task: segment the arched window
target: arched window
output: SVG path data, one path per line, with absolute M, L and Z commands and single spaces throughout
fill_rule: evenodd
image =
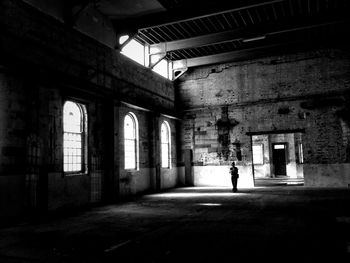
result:
M 130 112 L 125 116 L 124 121 L 124 147 L 125 165 L 125 169 L 137 169 L 138 167 L 138 124 L 136 116 L 132 113 Z
M 162 168 L 170 168 L 171 166 L 171 136 L 170 127 L 167 121 L 163 121 L 163 122 L 161 125 L 161 164 Z
M 87 118 L 85 106 L 81 104 L 70 101 L 66 101 L 63 107 L 63 162 L 63 166 L 64 172 L 69 173 L 83 173 L 87 172 L 87 145 L 86 141 L 87 137 Z

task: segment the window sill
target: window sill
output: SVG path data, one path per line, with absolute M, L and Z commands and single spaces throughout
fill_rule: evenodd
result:
M 86 176 L 89 174 L 86 172 L 78 172 L 68 173 L 64 172 L 62 176 L 63 177 L 69 177 L 82 176 Z
M 141 169 L 125 169 L 124 167 L 124 171 L 129 172 L 136 172 L 140 170 Z

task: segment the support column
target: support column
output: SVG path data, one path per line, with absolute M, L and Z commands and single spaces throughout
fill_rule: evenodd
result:
M 120 103 L 111 99 L 106 99 L 105 105 L 104 124 L 106 125 L 105 130 L 105 139 L 104 137 L 106 147 L 105 152 L 105 175 L 103 183 L 103 201 L 108 203 L 112 203 L 118 200 L 119 196 L 119 131 L 119 109 Z
M 161 189 L 161 158 L 160 153 L 161 155 L 160 136 L 160 114 L 158 113 L 150 113 L 149 130 L 150 137 L 149 139 L 151 143 L 152 146 L 149 155 L 150 160 L 150 164 L 153 169 L 153 171 L 150 176 L 151 176 L 151 181 L 152 189 L 155 191 L 160 191 Z
M 193 153 L 192 149 L 187 149 L 183 151 L 184 156 L 185 174 L 185 185 L 188 186 L 194 186 L 193 169 Z

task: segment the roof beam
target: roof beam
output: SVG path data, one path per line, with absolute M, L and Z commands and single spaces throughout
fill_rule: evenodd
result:
M 239 1 L 229 1 L 224 5 L 217 5 L 214 1 L 211 5 L 203 3 L 203 5 L 197 6 L 193 6 L 189 8 L 185 6 L 175 6 L 166 12 L 161 12 L 157 14 L 147 15 L 135 18 L 125 19 L 114 19 L 111 16 L 110 18 L 113 22 L 116 32 L 122 32 L 133 31 L 141 28 L 144 29 L 155 26 L 165 25 L 192 20 L 192 19 L 206 17 L 223 13 L 236 11 L 259 6 L 266 5 L 287 1 L 288 0 L 241 0 Z
M 267 56 L 276 55 L 283 53 L 284 55 L 288 52 L 293 52 L 310 48 L 314 50 L 316 42 L 311 41 L 297 40 L 299 41 L 282 42 L 274 44 L 261 46 L 256 48 L 244 49 L 212 55 L 186 59 L 172 61 L 173 63 L 173 73 L 185 71 L 189 68 L 194 67 L 215 64 L 246 60 L 259 58 Z M 347 38 L 341 40 L 347 46 Z
M 172 24 L 177 23 L 187 22 L 192 20 L 204 18 L 212 16 L 220 15 L 221 14 L 234 12 L 252 8 L 268 5 L 272 5 L 278 3 L 288 1 L 286 0 L 277 0 L 263 1 L 259 0 L 261 1 L 252 1 L 255 3 L 251 4 L 247 4 L 243 6 L 237 7 L 230 9 L 226 8 L 226 9 L 215 12 L 212 12 L 201 15 L 192 15 L 196 12 L 194 10 L 190 11 L 191 15 L 188 17 L 179 20 L 179 19 L 172 21 L 166 22 L 161 24 L 157 23 L 157 24 L 144 27 L 140 28 L 140 30 L 146 30 L 151 28 L 154 26 L 164 26 Z M 179 12 L 180 10 L 176 11 Z
M 192 48 L 221 43 L 232 41 L 243 40 L 259 36 L 266 36 L 295 31 L 304 30 L 341 23 L 344 21 L 330 21 L 332 22 L 317 23 L 311 24 L 307 23 L 291 25 L 288 26 L 280 24 L 276 25 L 266 25 L 263 27 L 256 28 L 248 30 L 246 29 L 239 29 L 216 33 L 174 41 L 164 42 L 157 44 L 150 45 L 150 54 L 166 53 L 167 52 L 183 49 Z
M 200 66 L 213 64 L 222 63 L 246 59 L 249 57 L 257 57 L 262 55 L 266 55 L 267 52 L 272 52 L 268 54 L 279 51 L 282 47 L 284 48 L 288 46 L 293 46 L 302 43 L 299 41 L 293 42 L 262 46 L 261 47 L 248 49 L 229 52 L 222 53 L 213 55 L 199 57 L 186 59 L 178 60 L 173 61 L 173 71 L 175 72 L 182 69 L 187 68 Z

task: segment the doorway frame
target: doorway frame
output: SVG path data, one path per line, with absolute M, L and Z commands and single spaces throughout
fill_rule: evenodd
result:
M 253 136 L 256 135 L 262 135 L 279 134 L 298 133 L 305 134 L 306 130 L 303 128 L 301 129 L 290 129 L 282 130 L 284 129 L 278 130 L 267 130 L 263 131 L 247 132 L 246 133 L 247 136 L 250 136 L 250 149 L 251 155 L 253 152 Z M 251 160 L 251 164 L 253 179 L 253 184 L 255 188 L 256 186 L 255 169 L 254 165 L 253 160 Z

